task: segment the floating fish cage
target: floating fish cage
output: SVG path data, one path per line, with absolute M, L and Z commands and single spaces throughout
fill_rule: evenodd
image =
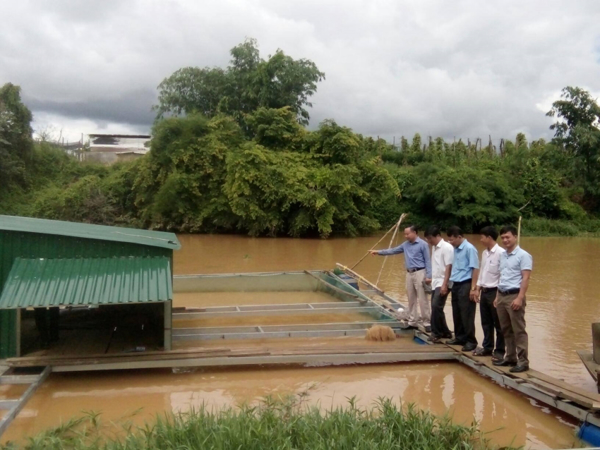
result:
M 356 336 L 364 336 L 366 330 L 374 325 L 386 325 L 400 333 L 402 329 L 395 313 L 404 307 L 398 302 L 395 311 L 385 308 L 357 289 L 356 282 L 349 283 L 333 273 L 325 271 L 305 271 L 301 272 L 256 273 L 178 276 L 174 278 L 174 299 L 185 296 L 188 306 L 180 307 L 175 306 L 173 310 L 173 341 L 246 339 Z M 245 324 L 237 326 L 185 326 L 195 321 L 209 325 L 212 321 L 228 324 L 238 321 Z M 204 301 L 201 306 L 190 306 L 198 296 Z M 321 293 L 317 301 L 310 301 L 309 293 Z M 309 297 L 309 301 L 295 302 L 294 298 Z M 241 293 L 250 294 L 239 303 Z M 324 322 L 318 318 L 331 319 Z M 268 297 L 266 302 L 262 297 Z

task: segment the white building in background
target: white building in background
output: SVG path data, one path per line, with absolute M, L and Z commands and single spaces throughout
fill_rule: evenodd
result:
M 145 155 L 149 150 L 150 135 L 120 135 L 114 134 L 89 134 L 89 152 L 85 152 L 84 157 L 85 161 L 91 161 L 100 162 L 106 164 L 111 164 L 118 161 L 133 159 Z

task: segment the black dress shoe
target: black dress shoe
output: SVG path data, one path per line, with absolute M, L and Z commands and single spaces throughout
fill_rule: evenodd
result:
M 527 365 L 516 365 L 510 369 L 509 370 L 510 372 L 515 373 L 525 372 L 529 370 L 529 366 Z
M 441 337 L 448 339 L 452 339 L 453 337 L 452 333 L 449 333 L 444 335 Z
M 461 351 L 466 352 L 472 351 L 476 349 L 477 348 L 477 344 L 471 343 L 466 343 L 461 349 Z
M 493 361 L 492 364 L 496 366 L 516 366 L 517 364 L 517 362 L 504 359 L 497 361 Z
M 447 345 L 464 345 L 465 343 L 455 338 L 451 340 L 446 342 Z

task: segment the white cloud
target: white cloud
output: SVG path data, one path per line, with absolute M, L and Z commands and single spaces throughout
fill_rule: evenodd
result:
M 86 1 L 67 0 L 47 1 L 1 2 L 0 6 L 3 28 L 0 44 L 0 83 L 9 81 L 22 86 L 25 97 L 38 117 L 52 117 L 58 127 L 71 129 L 76 134 L 110 124 L 110 132 L 117 128 L 148 132 L 152 119 L 151 109 L 159 82 L 181 66 L 227 65 L 229 49 L 247 37 L 257 37 L 264 57 L 280 48 L 293 57 L 312 59 L 327 76 L 313 99 L 312 126 L 327 117 L 364 134 L 388 137 L 414 134 L 465 138 L 510 137 L 523 130 L 532 138 L 549 137 L 551 119 L 544 116 L 548 106 L 564 86 L 575 85 L 600 93 L 600 3 L 590 0 L 566 3 L 561 1 L 470 1 L 312 0 L 283 2 L 279 0 L 135 1 Z

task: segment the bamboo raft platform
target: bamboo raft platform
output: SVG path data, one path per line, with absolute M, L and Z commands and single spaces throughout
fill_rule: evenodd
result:
M 600 365 L 595 362 L 592 351 L 582 350 L 578 350 L 577 353 L 581 360 L 584 365 L 596 383 L 598 392 L 600 393 L 600 384 L 599 379 Z
M 258 365 L 288 365 L 313 366 L 362 364 L 437 362 L 462 363 L 485 377 L 490 378 L 501 386 L 510 388 L 559 410 L 577 419 L 600 427 L 600 395 L 576 387 L 534 369 L 521 373 L 512 373 L 506 368 L 492 365 L 490 357 L 474 357 L 471 352 L 461 352 L 460 346 L 440 345 L 425 345 L 414 342 L 428 339 L 427 333 L 416 331 L 412 340 L 408 335 L 397 338 L 394 342 L 369 342 L 355 338 L 341 338 L 339 342 L 329 342 L 316 345 L 300 340 L 283 345 L 271 345 L 265 342 L 243 343 L 231 346 L 197 347 L 172 350 L 122 354 L 101 354 L 82 356 L 38 356 L 6 359 L 9 370 L 4 376 L 13 376 L 23 369 L 43 366 L 50 367 L 52 372 L 199 367 L 212 367 Z
M 507 368 L 494 366 L 490 357 L 476 357 L 457 346 L 441 345 L 426 345 L 429 337 L 425 330 L 405 330 L 398 319 L 405 307 L 359 275 L 358 281 L 366 285 L 366 289 L 356 290 L 330 272 L 323 273 L 318 280 L 314 273 L 297 273 L 277 274 L 281 280 L 299 285 L 311 279 L 312 287 L 344 300 L 338 303 L 295 303 L 283 305 L 229 306 L 194 308 L 174 308 L 173 313 L 173 338 L 176 345 L 174 349 L 133 352 L 58 354 L 47 351 L 5 360 L 9 370 L 2 375 L 7 381 L 24 377 L 32 367 L 42 367 L 46 375 L 51 372 L 70 372 L 203 367 L 288 365 L 307 366 L 441 362 L 464 364 L 481 375 L 568 415 L 583 423 L 582 429 L 591 425 L 600 429 L 600 394 L 583 390 L 533 369 L 523 373 L 510 373 Z M 176 327 L 177 320 L 226 320 L 249 317 L 253 320 L 268 317 L 291 316 L 299 316 L 300 323 L 292 324 L 211 327 Z M 353 311 L 373 315 L 373 322 L 310 323 L 310 318 L 318 316 L 323 309 L 336 317 Z M 230 284 L 235 282 L 260 292 L 268 285 L 268 274 L 252 275 L 234 274 L 229 277 L 221 276 Z M 375 324 L 391 326 L 398 337 L 394 342 L 371 342 L 364 339 L 366 329 Z M 223 284 L 212 278 L 187 276 L 182 284 L 190 290 L 199 282 L 212 289 Z M 342 266 L 347 275 L 357 275 L 354 271 Z

